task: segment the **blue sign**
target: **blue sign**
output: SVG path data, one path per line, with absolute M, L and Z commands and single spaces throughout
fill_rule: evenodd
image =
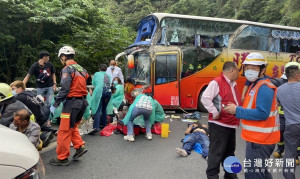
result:
M 234 156 L 230 156 L 228 157 L 224 160 L 223 165 L 224 169 L 229 173 L 239 173 L 242 169 L 241 163 L 240 163 L 239 159 Z

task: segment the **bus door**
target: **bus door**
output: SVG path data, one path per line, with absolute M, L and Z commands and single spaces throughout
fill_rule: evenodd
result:
M 168 52 L 156 53 L 154 59 L 155 57 L 154 68 L 154 84 L 153 91 L 154 97 L 162 106 L 167 107 L 175 107 L 180 105 L 179 102 L 179 68 L 179 56 L 180 56 L 178 52 L 174 51 L 175 52 Z

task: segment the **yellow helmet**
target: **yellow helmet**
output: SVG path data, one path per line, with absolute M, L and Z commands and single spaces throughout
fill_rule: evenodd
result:
M 299 70 L 300 68 L 300 64 L 297 62 L 289 62 L 285 65 L 284 69 L 287 70 L 285 69 L 291 66 L 298 66 Z
M 189 64 L 189 68 L 187 69 L 194 70 L 194 68 L 193 64 Z
M 263 65 L 267 65 L 267 63 L 264 58 L 260 53 L 254 53 L 256 52 L 252 53 L 251 53 L 248 55 L 247 56 L 244 62 L 242 63 L 245 65 L 247 64 L 260 66 Z
M 10 98 L 13 97 L 12 90 L 12 89 L 8 84 L 4 83 L 0 83 L 0 102 Z

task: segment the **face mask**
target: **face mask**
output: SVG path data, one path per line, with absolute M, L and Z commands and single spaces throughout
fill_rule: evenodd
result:
M 17 95 L 16 90 L 13 90 L 12 92 L 13 96 L 16 96 Z
M 253 82 L 259 78 L 259 76 L 258 78 L 259 72 L 252 70 L 246 70 L 245 73 L 245 75 L 248 81 L 249 80 L 251 82 Z
M 118 83 L 118 81 L 113 81 L 114 85 L 117 85 Z
M 110 66 L 113 71 L 114 67 L 114 66 L 112 65 Z

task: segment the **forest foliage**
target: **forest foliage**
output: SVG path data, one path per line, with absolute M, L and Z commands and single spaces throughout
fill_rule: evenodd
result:
M 64 45 L 70 45 L 76 49 L 76 60 L 92 74 L 96 72 L 100 63 L 107 63 L 134 41 L 136 32 L 136 25 L 140 19 L 149 14 L 155 12 L 162 12 L 203 16 L 229 18 L 284 25 L 300 27 L 300 0 L 0 0 L 0 79 L 1 82 L 9 83 L 17 79 L 23 79 L 31 65 L 38 60 L 37 53 L 42 50 L 48 50 L 51 54 L 50 60 L 55 66 L 58 77 L 59 72 L 62 67 L 58 60 L 57 53 L 60 47 Z M 34 86 L 34 77 L 28 84 Z

